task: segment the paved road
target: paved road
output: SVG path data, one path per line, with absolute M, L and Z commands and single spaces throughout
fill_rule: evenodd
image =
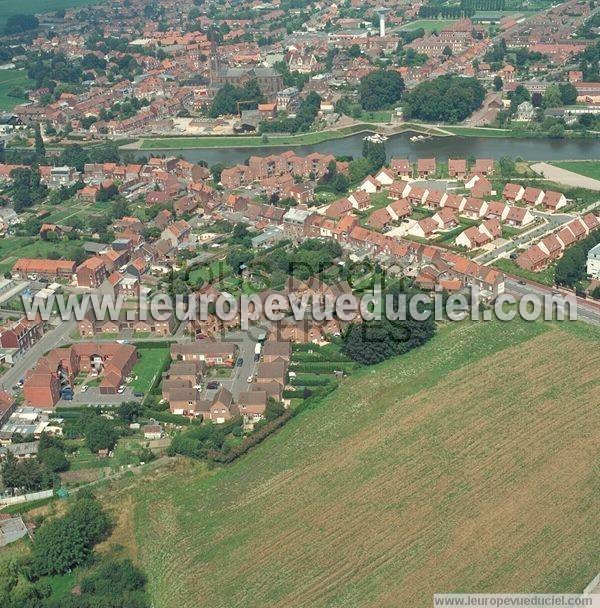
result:
M 535 294 L 542 298 L 552 294 L 553 289 L 534 283 L 528 282 L 524 285 L 517 280 L 507 277 L 505 284 L 507 292 L 519 297 L 524 295 Z M 596 305 L 581 298 L 576 298 L 577 306 L 577 319 L 584 322 L 595 325 L 600 325 L 600 304 Z M 558 305 L 556 310 L 564 312 L 564 306 Z
M 573 187 L 580 187 L 592 190 L 600 191 L 600 180 L 593 179 L 543 162 L 531 164 L 531 168 L 537 173 L 554 182 Z
M 67 322 L 62 322 L 55 328 L 50 330 L 32 347 L 17 361 L 15 365 L 4 373 L 0 378 L 0 389 L 10 391 L 11 387 L 24 377 L 26 372 L 34 367 L 38 360 L 43 354 L 52 349 L 72 341 L 68 335 L 76 329 L 76 321 L 69 321 Z
M 549 214 L 533 210 L 532 213 L 538 218 L 542 218 L 544 223 L 518 236 L 513 237 L 509 242 L 489 252 L 479 255 L 473 259 L 479 263 L 487 265 L 492 263 L 506 254 L 519 247 L 524 247 L 537 241 L 545 236 L 558 230 L 562 225 L 567 223 L 573 219 L 576 215 L 564 214 Z
M 249 389 L 248 377 L 255 374 L 259 363 L 254 361 L 254 352 L 258 337 L 264 330 L 256 327 L 252 327 L 247 331 L 236 331 L 228 334 L 223 339 L 224 342 L 234 342 L 238 345 L 239 351 L 238 358 L 243 358 L 243 365 L 240 367 L 234 366 L 231 378 L 215 379 L 219 382 L 233 394 L 234 398 L 238 397 L 239 393 Z M 210 390 L 204 389 L 202 397 L 206 399 L 212 399 L 217 390 Z

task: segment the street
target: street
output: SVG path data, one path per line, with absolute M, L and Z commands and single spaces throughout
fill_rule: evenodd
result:
M 518 297 L 533 294 L 543 299 L 544 297 L 552 294 L 553 290 L 552 288 L 529 282 L 522 283 L 513 278 L 507 277 L 505 284 L 507 292 Z M 581 298 L 575 298 L 577 303 L 577 319 L 584 322 L 596 325 L 600 323 L 600 303 L 596 304 L 585 300 Z M 561 305 L 557 305 L 557 310 L 563 313 L 565 307 Z M 560 291 L 558 295 L 568 295 L 564 291 Z M 568 312 L 565 316 L 568 320 Z
M 24 378 L 26 372 L 34 367 L 41 356 L 48 351 L 67 343 L 73 342 L 68 335 L 76 329 L 76 321 L 68 321 L 62 322 L 55 328 L 51 329 L 16 362 L 15 365 L 5 372 L 0 378 L 0 390 L 5 390 L 10 392 L 13 385 L 17 384 L 20 379 Z

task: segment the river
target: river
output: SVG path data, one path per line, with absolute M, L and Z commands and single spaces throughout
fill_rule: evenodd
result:
M 388 157 L 408 158 L 411 162 L 419 158 L 434 157 L 441 161 L 446 161 L 448 157 L 459 158 L 473 157 L 498 159 L 504 156 L 536 161 L 600 159 L 600 139 L 536 139 L 469 137 L 454 136 L 450 137 L 437 137 L 416 143 L 410 142 L 410 132 L 391 136 L 386 143 Z M 246 148 L 170 149 L 134 152 L 137 158 L 152 155 L 181 155 L 186 159 L 193 162 L 204 161 L 210 166 L 219 163 L 229 166 L 242 163 L 251 155 L 264 156 L 275 154 L 291 149 L 303 156 L 315 151 L 333 154 L 337 156 L 352 156 L 356 158 L 361 155 L 363 134 L 357 134 L 345 138 L 332 140 L 313 145 L 297 146 L 270 146 Z

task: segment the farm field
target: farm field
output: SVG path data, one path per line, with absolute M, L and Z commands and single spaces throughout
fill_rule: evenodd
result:
M 401 358 L 357 371 L 318 405 L 299 414 L 277 433 L 229 468 L 211 471 L 180 459 L 125 487 L 113 486 L 105 499 L 119 522 L 111 541 L 128 547 L 146 571 L 155 608 L 196 608 L 198 601 L 215 606 L 353 606 L 429 606 L 434 591 L 580 591 L 597 572 L 595 460 L 600 446 L 600 413 L 595 406 L 600 382 L 600 331 L 574 323 L 552 324 L 518 322 L 445 325 L 431 342 Z
M 17 105 L 27 101 L 27 97 L 19 98 L 8 95 L 9 91 L 15 87 L 27 88 L 32 84 L 27 76 L 25 70 L 19 69 L 12 69 L 10 70 L 0 70 L 0 110 L 4 111 L 11 110 Z M 0 12 L 4 3 L 0 0 Z M 0 15 L 0 29 L 3 27 Z
M 600 162 L 596 161 L 564 161 L 560 162 L 556 162 L 550 163 L 555 166 L 587 177 L 600 180 Z
M 14 0 L 0 0 L 0 30 L 4 30 L 7 18 L 12 15 L 20 13 L 33 14 L 54 12 L 58 10 L 97 4 L 97 0 L 20 0 L 18 3 Z

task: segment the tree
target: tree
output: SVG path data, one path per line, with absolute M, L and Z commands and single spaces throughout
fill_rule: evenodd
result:
M 510 104 L 511 113 L 515 113 L 520 104 L 526 101 L 530 101 L 530 94 L 528 90 L 522 85 L 518 85 L 515 89 L 512 95 L 511 100 L 511 106 Z
M 501 91 L 503 88 L 503 79 L 498 75 L 496 75 L 493 80 L 493 86 L 495 91 Z
M 282 415 L 285 411 L 284 405 L 280 402 L 270 397 L 269 396 L 265 410 L 265 418 L 267 421 L 271 421 L 277 418 Z
M 344 193 L 348 191 L 350 183 L 348 176 L 342 173 L 338 173 L 333 184 L 334 188 L 337 193 Z
M 253 256 L 252 252 L 246 249 L 240 248 L 235 249 L 231 249 L 226 258 L 228 264 L 233 269 L 236 274 L 241 274 L 245 265 L 252 260 Z
M 576 87 L 571 83 L 563 83 L 559 85 L 559 92 L 561 100 L 563 105 L 575 105 L 578 95 Z
M 359 89 L 359 97 L 361 105 L 365 110 L 376 110 L 385 109 L 390 107 L 401 99 L 405 86 L 403 79 L 398 72 L 389 70 L 380 70 L 371 73 L 363 77 L 360 82 Z
M 475 78 L 464 78 L 451 75 L 445 75 L 432 80 L 419 83 L 412 91 L 405 95 L 403 108 L 406 116 L 434 122 L 440 121 L 449 122 L 456 122 L 464 120 L 474 111 L 480 107 L 485 96 L 485 91 L 482 85 Z
M 135 401 L 129 401 L 121 403 L 118 409 L 118 415 L 120 419 L 125 421 L 129 423 L 134 422 L 139 416 L 141 412 L 141 407 L 139 403 Z
M 532 105 L 536 108 L 538 108 L 542 107 L 543 103 L 543 97 L 541 93 L 539 92 L 534 92 L 531 96 L 531 101 Z
M 592 290 L 590 295 L 591 295 L 592 298 L 600 300 L 600 285 L 598 286 L 597 286 Z
M 545 108 L 557 107 L 562 105 L 562 101 L 559 88 L 557 85 L 549 85 L 546 90 L 543 96 L 543 104 Z
M 403 354 L 427 342 L 435 333 L 436 326 L 432 315 L 426 320 L 416 320 L 408 313 L 405 320 L 389 321 L 383 313 L 381 320 L 368 321 L 360 324 L 352 323 L 343 337 L 342 352 L 354 360 L 366 365 L 379 363 L 393 356 Z M 398 298 L 400 294 L 397 290 L 390 290 L 389 295 Z
M 369 164 L 369 173 L 373 173 L 379 170 L 386 162 L 386 151 L 384 143 L 373 142 L 367 139 L 363 140 L 363 150 L 362 148 L 363 157 L 366 158 Z
M 503 177 L 509 177 L 513 175 L 516 168 L 516 164 L 514 160 L 507 156 L 505 156 L 499 159 L 499 165 L 500 171 Z
M 4 34 L 9 35 L 19 34 L 36 29 L 39 27 L 39 21 L 34 15 L 28 14 L 15 14 L 8 17 L 4 29 Z
M 45 147 L 41 133 L 41 127 L 39 121 L 35 126 L 35 150 L 37 155 L 41 157 L 45 157 L 46 152 Z
M 352 58 L 356 58 L 360 56 L 361 54 L 361 50 L 358 44 L 353 44 L 348 50 L 348 55 Z
M 97 415 L 88 421 L 85 427 L 84 434 L 86 446 L 93 452 L 96 453 L 101 449 L 111 450 L 114 446 L 117 440 L 118 436 L 111 423 L 105 418 Z
M 446 57 L 451 57 L 453 54 L 452 50 L 449 46 L 445 46 L 442 52 L 442 54 Z

